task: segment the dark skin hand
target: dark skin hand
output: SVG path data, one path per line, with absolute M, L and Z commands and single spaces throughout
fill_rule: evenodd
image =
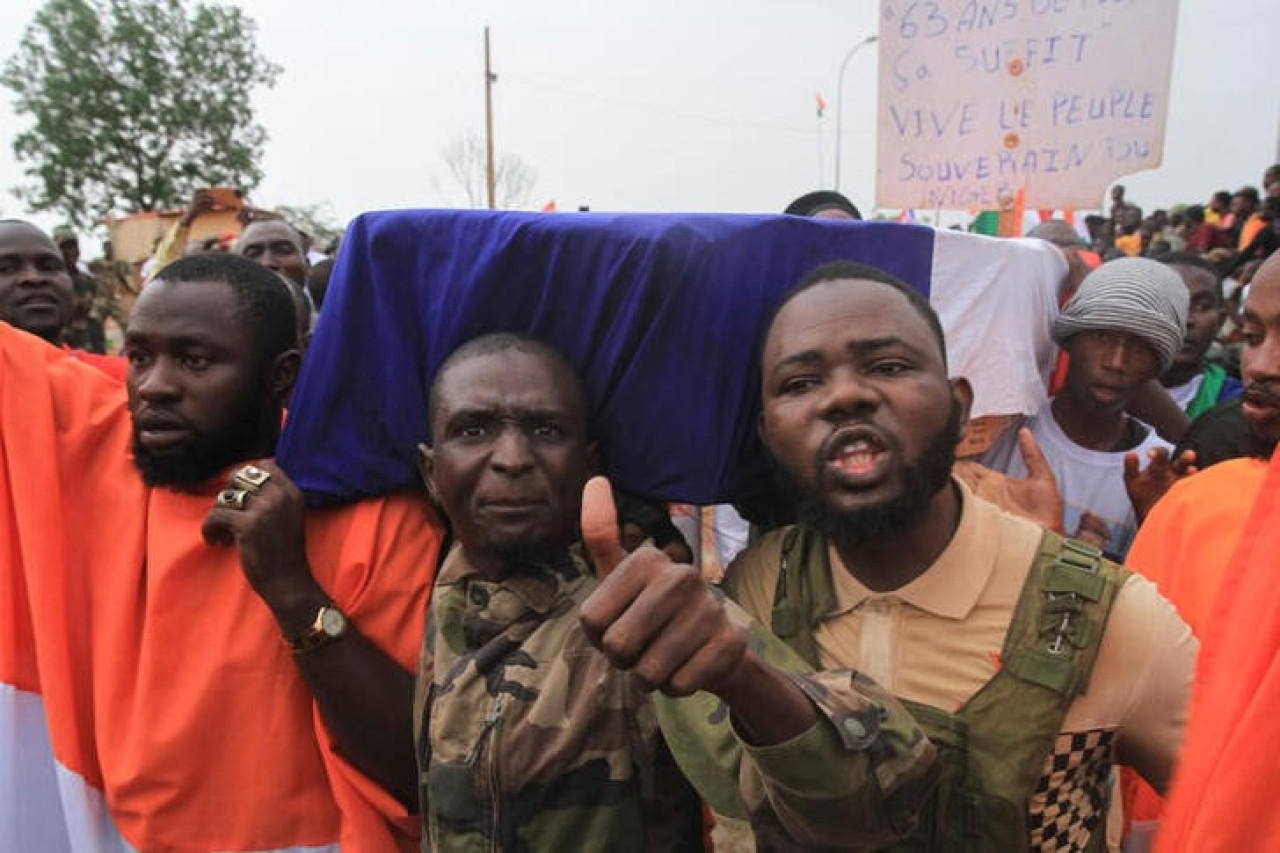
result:
M 958 461 L 953 468 L 953 473 L 968 485 L 975 495 L 993 503 L 1005 510 L 1024 517 L 1063 535 L 1063 507 L 1060 493 L 1052 470 L 1029 429 L 1022 427 L 1018 433 L 1019 450 L 1028 473 L 1025 478 L 1015 478 L 980 465 L 972 461 Z
M 1197 472 L 1195 451 L 1186 450 L 1174 459 L 1166 448 L 1156 448 L 1148 451 L 1149 463 L 1145 469 L 1139 471 L 1140 461 L 1137 452 L 1126 453 L 1124 465 L 1124 480 L 1126 489 L 1139 521 L 1144 520 L 1152 507 L 1176 482 Z
M 368 641 L 350 622 L 342 639 L 294 656 L 295 663 L 318 703 L 323 720 L 345 759 L 396 797 L 412 811 L 416 809 L 417 792 L 411 716 L 414 676 Z M 281 470 L 267 461 L 254 463 L 272 475 L 240 510 L 214 506 L 206 517 L 201 534 L 211 546 L 238 547 L 245 579 L 271 610 L 284 638 L 296 638 L 308 632 L 320 608 L 334 603 L 312 576 L 305 550 L 304 509 L 302 494 Z
M 818 721 L 818 713 L 808 699 L 790 679 L 750 651 L 744 633 L 732 624 L 693 566 L 677 564 L 659 550 L 645 546 L 628 556 L 619 543 L 616 513 L 608 481 L 597 476 L 584 489 L 582 508 L 582 536 L 601 583 L 579 610 L 584 633 L 614 667 L 630 672 L 641 688 L 679 697 L 705 689 L 727 703 L 738 732 L 754 745 L 775 745 L 804 733 Z

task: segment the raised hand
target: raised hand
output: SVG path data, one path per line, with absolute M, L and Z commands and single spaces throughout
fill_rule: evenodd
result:
M 745 635 L 729 621 L 722 605 L 705 586 L 696 568 L 673 562 L 664 552 L 644 546 L 628 556 L 621 546 L 611 488 L 605 478 L 596 477 L 584 487 L 581 524 L 584 543 L 601 583 L 579 610 L 584 633 L 614 667 L 629 671 L 644 690 L 658 689 L 671 696 L 684 696 L 703 689 L 715 693 L 733 691 L 734 681 L 749 656 Z
M 1145 469 L 1140 469 L 1140 461 L 1137 452 L 1126 453 L 1124 465 L 1124 477 L 1125 487 L 1139 520 L 1143 520 L 1154 505 L 1176 482 L 1197 472 L 1195 451 L 1185 451 L 1173 458 L 1167 448 L 1156 448 L 1148 451 L 1149 462 Z
M 972 461 L 957 462 L 952 471 L 978 496 L 1016 515 L 1020 515 L 1056 532 L 1063 533 L 1063 505 L 1055 476 L 1029 429 L 1022 427 L 1018 432 L 1019 451 L 1028 473 L 1025 478 L 1017 478 L 992 470 Z

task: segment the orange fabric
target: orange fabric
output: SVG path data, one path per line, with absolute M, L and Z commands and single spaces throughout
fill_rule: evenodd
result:
M 1275 455 L 1267 468 L 1230 559 L 1226 561 L 1216 599 L 1209 613 L 1193 696 L 1187 736 L 1156 848 L 1159 853 L 1255 850 L 1274 845 L 1280 834 L 1280 812 L 1274 801 L 1280 773 L 1274 757 L 1280 746 L 1280 718 L 1274 711 L 1280 704 L 1280 587 L 1276 582 L 1276 556 L 1280 551 L 1280 455 Z
M 1237 245 L 1237 250 L 1242 251 L 1247 248 L 1260 231 L 1268 224 L 1263 220 L 1260 214 L 1255 213 L 1248 218 L 1242 226 Z
M 108 376 L 120 382 L 125 382 L 128 364 L 124 357 L 104 355 L 70 348 L 64 346 L 63 349 L 68 355 L 96 368 Z
M 1198 637 L 1203 639 L 1210 622 L 1210 616 L 1234 546 L 1244 529 L 1245 522 L 1266 474 L 1267 462 L 1255 459 L 1234 459 L 1213 466 L 1175 485 L 1157 504 L 1139 529 L 1126 560 L 1126 566 L 1149 578 L 1172 604 Z
M 344 851 L 414 850 L 417 820 L 338 757 L 269 610 L 246 585 L 234 549 L 211 549 L 199 536 L 215 485 L 196 495 L 144 487 L 129 458 L 130 424 L 122 385 L 30 336 L 0 327 L 0 588 L 26 597 L 7 604 L 18 622 L 12 634 L 0 629 L 0 680 L 22 679 L 42 695 L 55 756 L 61 764 L 104 792 L 114 823 L 125 839 L 138 849 L 261 849 L 341 843 Z M 419 645 L 425 604 L 441 538 L 440 528 L 417 496 L 399 496 L 314 512 L 307 519 L 308 555 L 316 578 L 364 635 L 412 671 Z
M 1155 507 L 1138 532 L 1126 561 L 1128 567 L 1148 577 L 1174 606 L 1199 639 L 1204 637 L 1232 549 L 1242 533 L 1247 516 L 1265 475 L 1266 463 L 1258 459 L 1236 459 L 1213 466 L 1175 486 Z M 1127 768 L 1122 779 L 1126 820 L 1141 823 L 1158 821 L 1162 814 L 1165 800 Z
M 1142 248 L 1142 237 L 1140 233 L 1134 232 L 1133 234 L 1117 236 L 1114 240 L 1114 246 L 1130 257 L 1138 256 L 1141 252 Z

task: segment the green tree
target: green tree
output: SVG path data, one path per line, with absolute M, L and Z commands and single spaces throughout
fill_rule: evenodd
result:
M 338 239 L 343 235 L 344 229 L 336 220 L 336 215 L 328 201 L 310 204 L 284 205 L 275 205 L 273 209 L 294 227 L 306 232 L 316 241 L 317 247 L 322 247 Z
M 186 0 L 48 0 L 30 24 L 16 53 L 4 64 L 0 83 L 15 94 L 15 111 L 34 122 L 14 139 L 13 150 L 32 183 L 15 190 L 35 211 L 55 211 L 80 227 L 108 214 L 180 207 L 197 187 L 231 186 L 250 191 L 262 178 L 258 164 L 267 134 L 254 118 L 249 95 L 257 85 L 272 86 L 281 69 L 261 56 L 255 43 L 255 24 L 239 9 Z

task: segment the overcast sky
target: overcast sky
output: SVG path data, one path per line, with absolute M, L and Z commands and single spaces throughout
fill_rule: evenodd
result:
M 538 175 L 530 206 L 554 199 L 563 211 L 585 203 L 598 210 L 774 212 L 833 174 L 837 72 L 847 49 L 877 30 L 876 0 L 715 0 L 436 2 L 425 0 L 244 0 L 259 26 L 259 48 L 284 71 L 275 87 L 255 94 L 258 113 L 269 134 L 263 165 L 266 178 L 252 196 L 258 205 L 328 203 L 339 221 L 369 209 L 462 205 L 464 198 L 442 161 L 442 150 L 463 132 L 483 132 L 483 26 L 492 26 L 497 147 L 527 160 Z M 1270 36 L 1280 31 L 1280 2 L 1270 0 L 1188 0 L 1180 12 L 1164 166 L 1125 180 L 1131 199 L 1149 208 L 1203 200 L 1214 190 L 1258 182 L 1262 169 L 1276 158 L 1280 94 Z M 853 58 L 845 82 L 841 188 L 866 210 L 871 207 L 875 156 L 876 46 Z M 12 217 L 27 213 L 8 191 L 23 180 L 10 143 L 24 122 L 13 114 L 8 90 L 0 91 L 0 213 Z M 1 0 L 0 57 L 11 57 L 40 0 Z M 821 124 L 815 116 L 815 92 L 821 92 L 830 108 Z M 51 216 L 37 216 L 46 227 L 57 223 Z

